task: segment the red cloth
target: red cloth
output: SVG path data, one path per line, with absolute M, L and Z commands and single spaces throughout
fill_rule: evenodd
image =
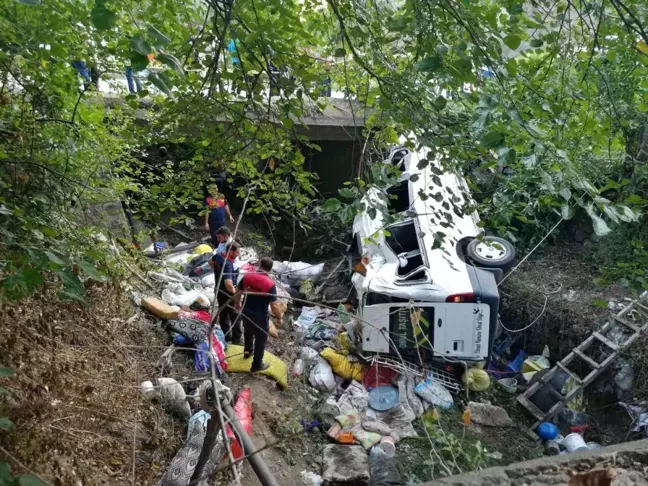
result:
M 209 324 L 211 321 L 211 314 L 207 311 L 202 310 L 198 311 L 179 311 L 179 318 L 182 319 L 193 318 L 205 322 Z
M 248 435 L 251 434 L 252 428 L 251 388 L 244 388 L 239 394 L 233 410 L 239 422 Z M 235 460 L 237 460 L 243 457 L 243 450 L 236 437 L 228 424 L 226 428 L 227 435 L 230 440 L 232 454 Z
M 374 388 L 383 385 L 391 385 L 393 380 L 398 377 L 400 373 L 397 371 L 384 365 L 373 363 L 364 375 L 363 384 L 366 389 Z

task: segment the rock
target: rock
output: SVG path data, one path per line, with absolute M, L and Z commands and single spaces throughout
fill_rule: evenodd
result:
M 333 444 L 329 444 L 324 447 L 323 456 L 323 474 L 324 486 L 341 486 L 345 485 L 362 486 L 368 486 L 370 477 L 369 472 L 369 464 L 367 455 L 363 447 L 354 445 L 348 446 Z
M 515 425 L 507 413 L 502 407 L 476 402 L 469 402 L 467 407 L 470 411 L 471 419 L 474 422 L 485 426 L 500 427 L 509 427 Z

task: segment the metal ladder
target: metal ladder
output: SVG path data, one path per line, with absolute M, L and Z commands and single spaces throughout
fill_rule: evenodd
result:
M 517 398 L 518 402 L 534 416 L 537 421 L 531 428 L 532 432 L 541 422 L 548 421 L 572 399 L 582 393 L 583 389 L 589 385 L 618 357 L 619 353 L 629 346 L 644 332 L 648 329 L 648 293 L 644 292 L 639 299 L 632 302 L 622 310 L 616 314 L 611 315 L 607 323 L 600 329 L 594 332 L 584 341 L 552 368 L 538 381 Z M 530 400 L 540 389 L 545 389 L 559 401 L 545 413 Z M 565 372 L 568 376 L 572 378 L 576 385 L 564 395 L 554 389 L 550 382 L 559 371 Z M 581 377 L 569 368 L 569 364 L 579 360 L 585 364 L 592 370 L 586 376 Z M 585 352 L 593 345 L 598 345 L 600 351 L 607 355 L 602 362 L 598 362 Z M 611 330 L 619 331 L 620 327 L 624 340 L 620 344 L 617 337 L 614 342 L 608 337 Z

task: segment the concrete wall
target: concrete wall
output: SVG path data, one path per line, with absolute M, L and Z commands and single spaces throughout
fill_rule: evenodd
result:
M 648 439 L 609 446 L 599 450 L 556 456 L 552 456 L 502 467 L 489 468 L 478 472 L 449 477 L 426 483 L 422 486 L 442 485 L 469 486 L 495 485 L 502 486 L 543 486 L 547 485 L 592 486 L 613 486 L 648 485 Z
M 361 141 L 328 141 L 314 140 L 313 142 L 321 147 L 321 151 L 305 148 L 305 165 L 306 169 L 317 174 L 319 179 L 315 184 L 324 197 L 338 196 L 337 190 L 342 187 L 344 182 L 358 176 L 358 166 L 363 147 Z

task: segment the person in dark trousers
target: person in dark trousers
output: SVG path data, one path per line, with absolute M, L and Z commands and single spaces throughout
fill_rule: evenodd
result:
M 277 294 L 275 282 L 267 274 L 272 270 L 273 262 L 269 257 L 263 257 L 257 273 L 248 273 L 243 276 L 239 291 L 258 292 L 268 295 L 247 295 L 242 311 L 244 332 L 244 359 L 254 355 L 250 371 L 254 373 L 268 368 L 269 364 L 263 362 L 263 358 L 269 330 L 269 305 L 272 311 L 273 316 L 277 318 L 281 325 L 283 318 L 277 300 Z
M 210 261 L 210 265 L 214 268 L 216 281 L 218 281 L 222 271 L 222 276 L 221 283 L 216 293 L 217 300 L 220 311 L 219 318 L 219 325 L 225 335 L 226 341 L 235 344 L 240 344 L 242 334 L 239 322 L 236 319 L 235 301 L 232 299 L 228 305 L 227 301 L 236 293 L 236 285 L 238 278 L 238 270 L 234 268 L 233 262 L 239 254 L 239 246 L 236 242 L 232 242 L 224 254 L 215 254 Z
M 205 215 L 204 225 L 204 229 L 210 232 L 212 245 L 217 248 L 219 241 L 216 234 L 218 229 L 225 225 L 227 216 L 229 222 L 234 224 L 234 218 L 233 218 L 226 200 L 223 194 L 219 192 L 217 185 L 214 184 L 209 187 L 209 196 L 204 200 L 207 207 Z

